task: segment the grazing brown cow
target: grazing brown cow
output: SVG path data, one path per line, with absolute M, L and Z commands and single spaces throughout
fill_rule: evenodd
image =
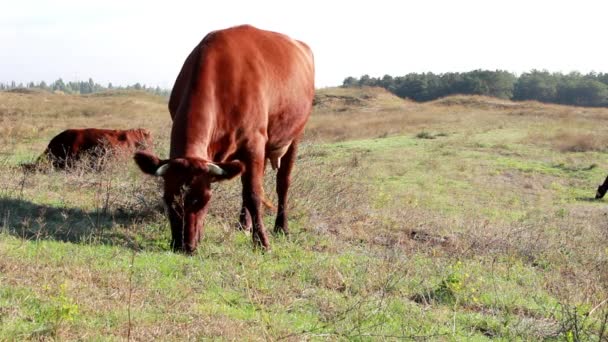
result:
M 232 178 L 241 175 L 243 208 L 240 219 L 244 226 L 251 224 L 254 245 L 269 249 L 269 243 L 262 219 L 263 181 L 265 161 L 270 160 L 272 167 L 278 169 L 276 190 L 278 195 L 278 203 L 275 232 L 287 233 L 287 194 L 298 143 L 310 114 L 314 95 L 314 66 L 312 52 L 306 44 L 279 33 L 261 30 L 251 26 L 239 26 L 209 33 L 194 49 L 187 58 L 177 78 L 170 97 L 169 108 L 173 121 L 171 136 L 170 159 L 162 160 L 151 154 L 143 152 L 136 153 L 135 160 L 144 173 L 164 178 L 164 196 L 172 231 L 172 246 L 175 251 L 194 252 L 201 237 L 202 223 L 207 211 L 211 194 L 211 183 Z
M 152 144 L 152 139 L 151 134 L 147 129 L 137 128 L 139 129 L 119 130 L 87 128 L 85 129 L 68 129 L 55 136 L 49 143 L 47 148 L 34 164 L 27 164 L 23 166 L 27 169 L 33 169 L 44 159 L 48 159 L 55 169 L 63 169 L 73 166 L 73 162 L 80 160 L 83 156 L 88 155 L 92 158 L 95 163 L 101 162 L 100 159 L 105 157 L 109 154 L 119 152 L 127 152 L 131 153 L 136 150 L 144 149 Z
M 595 198 L 598 199 L 602 199 L 608 190 L 608 177 L 606 177 L 605 181 L 600 185 L 598 187 Z

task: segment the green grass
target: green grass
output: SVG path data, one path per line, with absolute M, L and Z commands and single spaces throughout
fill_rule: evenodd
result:
M 134 252 L 120 247 L 96 246 L 89 247 L 50 241 L 24 243 L 18 239 L 4 235 L 2 239 L 3 265 L 12 264 L 26 270 L 36 269 L 53 277 L 40 279 L 34 288 L 19 288 L 10 283 L 1 288 L 3 308 L 9 312 L 16 310 L 20 313 L 3 322 L 3 338 L 20 338 L 26 332 L 52 326 L 58 319 L 53 311 L 70 302 L 78 308 L 60 323 L 59 332 L 97 331 L 116 337 L 121 336 L 128 303 L 129 284 L 127 275 L 132 272 L 132 325 L 165 324 L 168 316 L 174 321 L 188 321 L 193 316 L 221 317 L 231 322 L 246 322 L 246 327 L 236 337 L 259 333 L 277 337 L 292 334 L 299 336 L 329 335 L 353 338 L 375 334 L 409 336 L 402 331 L 407 322 L 413 323 L 420 319 L 431 319 L 428 325 L 419 325 L 409 330 L 424 334 L 452 335 L 451 327 L 436 328 L 431 322 L 439 322 L 454 308 L 501 310 L 505 308 L 541 313 L 555 305 L 549 295 L 536 287 L 534 270 L 519 263 L 497 269 L 487 280 L 482 277 L 487 273 L 477 262 L 465 266 L 460 264 L 437 265 L 423 276 L 409 267 L 431 265 L 434 261 L 423 255 L 414 255 L 412 260 L 403 256 L 385 260 L 370 256 L 364 247 L 342 255 L 325 253 L 319 254 L 311 249 L 317 243 L 311 239 L 295 244 L 289 241 L 275 243 L 276 253 L 261 254 L 250 249 L 248 240 L 213 252 L 205 243 L 200 254 L 190 258 L 165 252 Z M 458 285 L 453 291 L 454 301 L 429 300 L 436 309 L 425 313 L 411 299 L 418 291 L 431 292 L 442 280 L 455 273 Z M 481 336 L 472 330 L 468 323 L 459 327 L 456 336 Z M 517 295 L 522 291 L 533 293 L 525 298 Z M 107 306 L 99 309 L 101 302 Z
M 234 230 L 240 203 L 240 183 L 233 181 L 217 185 L 202 241 L 193 257 L 170 252 L 168 223 L 159 204 L 161 183 L 141 174 L 129 159 L 119 160 L 103 171 L 49 172 L 24 176 L 15 165 L 35 157 L 43 140 L 36 125 L 18 124 L 2 128 L 14 133 L 2 150 L 6 159 L 0 168 L 0 308 L 0 340 L 47 339 L 140 340 L 165 339 L 282 340 L 382 340 L 405 339 L 440 340 L 599 340 L 605 332 L 608 256 L 605 228 L 605 202 L 592 200 L 597 184 L 605 178 L 607 154 L 594 146 L 580 152 L 568 152 L 550 137 L 573 125 L 582 135 L 570 138 L 569 146 L 586 147 L 578 138 L 603 134 L 600 123 L 608 114 L 598 111 L 571 117 L 566 107 L 500 108 L 437 104 L 420 105 L 404 102 L 374 90 L 321 90 L 350 103 L 333 104 L 333 98 L 314 114 L 310 124 L 319 135 L 302 143 L 291 190 L 290 237 L 271 237 L 272 252 L 253 250 L 250 235 Z M 121 93 L 117 96 L 52 98 L 51 107 L 43 109 L 35 98 L 25 97 L 8 109 L 35 108 L 45 126 L 53 115 L 65 115 L 54 104 L 68 105 L 75 114 L 88 109 L 94 119 L 101 120 L 105 107 L 113 120 L 129 126 L 139 125 L 147 108 L 161 108 L 156 99 Z M 369 121 L 349 122 L 350 128 L 326 136 L 334 112 L 362 120 L 372 117 L 378 125 L 370 128 Z M 153 116 L 150 129 L 160 134 L 157 151 L 166 152 L 166 118 Z M 136 114 L 132 119 L 117 114 L 119 104 L 130 106 Z M 273 201 L 273 171 L 268 171 L 265 188 Z M 264 223 L 272 228 L 274 216 L 268 212 Z

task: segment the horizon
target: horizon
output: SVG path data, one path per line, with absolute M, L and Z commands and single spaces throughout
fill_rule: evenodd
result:
M 20 84 L 24 88 L 29 88 L 29 83 L 34 83 L 36 87 L 41 81 L 45 82 L 47 86 L 52 84 L 60 79 L 66 83 L 72 82 L 77 83 L 82 82 L 86 82 L 90 79 L 92 79 L 94 83 L 106 88 L 111 84 L 113 88 L 131 88 L 137 84 L 146 89 L 152 89 L 159 88 L 163 91 L 171 91 L 173 84 L 166 88 L 156 85 L 139 82 L 135 82 L 131 84 L 117 84 L 116 82 L 100 83 L 91 77 L 87 77 L 81 80 L 71 80 L 60 77 L 53 80 L 32 80 L 25 82 L 18 82 L 13 80 L 7 81 L 0 81 L 0 84 L 7 86 L 14 82 L 17 84 L 14 88 L 21 88 Z M 534 69 L 520 73 L 516 73 L 508 70 L 489 70 L 476 68 L 471 70 L 459 72 L 453 72 L 449 71 L 441 73 L 434 73 L 430 71 L 410 74 L 434 74 L 438 76 L 451 73 L 467 73 L 475 71 L 507 72 L 512 74 L 518 79 L 522 74 L 534 72 L 547 72 L 550 74 L 560 74 L 564 75 L 575 74 L 577 73 L 583 76 L 594 74 L 608 74 L 608 72 L 600 72 L 592 71 L 585 73 L 574 70 L 567 73 L 556 72 L 545 69 Z M 360 79 L 361 77 L 366 75 L 373 79 L 381 79 L 383 76 L 388 75 L 392 77 L 399 77 L 406 76 L 409 74 L 401 75 L 389 75 L 391 74 L 377 75 L 362 74 L 360 75 L 350 75 L 343 77 L 343 81 L 348 77 L 353 77 L 356 79 Z M 320 86 L 315 85 L 315 89 L 320 89 L 344 86 L 342 81 L 340 84 L 320 87 Z
M 126 86 L 138 83 L 170 90 L 184 60 L 194 46 L 210 31 L 245 23 L 286 34 L 309 44 L 315 54 L 317 88 L 339 86 L 346 77 L 379 77 L 431 72 L 437 74 L 478 70 L 502 70 L 518 75 L 535 70 L 566 74 L 577 71 L 583 74 L 608 72 L 607 51 L 603 44 L 603 16 L 608 6 L 600 1 L 584 0 L 574 6 L 565 1 L 540 1 L 529 3 L 519 0 L 505 4 L 471 0 L 458 3 L 438 0 L 400 4 L 382 0 L 370 4 L 360 1 L 324 4 L 323 8 L 308 6 L 297 7 L 277 1 L 259 1 L 254 4 L 243 1 L 206 5 L 193 1 L 181 1 L 170 4 L 138 1 L 126 3 L 115 1 L 84 3 L 73 0 L 52 1 L 40 0 L 12 4 L 0 14 L 0 38 L 3 48 L 0 58 L 0 83 L 53 82 L 60 78 L 67 82 L 85 81 L 90 78 L 102 85 Z

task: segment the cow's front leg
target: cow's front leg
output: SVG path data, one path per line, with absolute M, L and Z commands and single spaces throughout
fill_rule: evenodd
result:
M 247 161 L 246 169 L 242 177 L 243 189 L 243 197 L 245 210 L 249 212 L 251 219 L 251 226 L 253 242 L 255 246 L 260 246 L 268 250 L 270 247 L 266 231 L 263 222 L 263 209 L 262 205 L 263 191 L 264 156 L 262 144 L 260 153 L 255 153 L 251 154 Z
M 251 216 L 245 205 L 245 199 L 243 196 L 243 201 L 239 217 L 238 229 L 240 230 L 247 231 L 251 231 L 252 227 L 252 221 Z

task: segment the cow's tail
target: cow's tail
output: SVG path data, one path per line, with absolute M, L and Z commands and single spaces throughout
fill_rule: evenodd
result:
M 262 188 L 263 193 L 262 194 L 262 200 L 261 198 L 262 203 L 265 207 L 267 209 L 273 212 L 276 212 L 277 210 L 277 209 L 272 202 L 272 201 L 267 198 L 263 189 Z

